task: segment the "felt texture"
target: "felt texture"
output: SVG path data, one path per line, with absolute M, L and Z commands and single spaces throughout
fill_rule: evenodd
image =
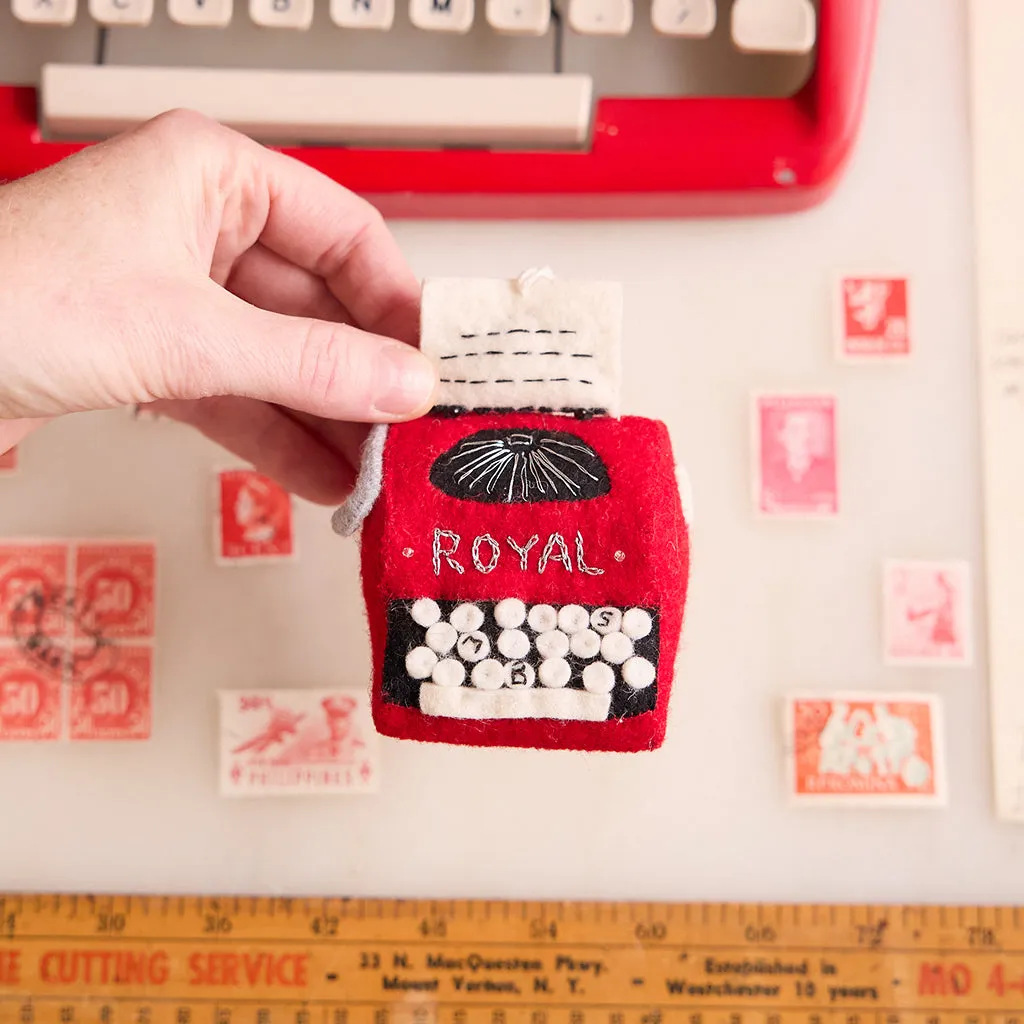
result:
M 383 456 L 388 426 L 382 423 L 372 425 L 361 449 L 361 461 L 354 487 L 346 501 L 336 509 L 332 517 L 332 529 L 340 535 L 350 536 L 357 532 L 376 501 L 381 489 L 383 473 Z
M 373 713 L 376 726 L 383 735 L 426 741 L 477 745 L 631 751 L 654 749 L 662 744 L 688 585 L 689 541 L 668 432 L 663 423 L 639 417 L 569 420 L 565 416 L 520 412 L 500 414 L 431 415 L 389 427 L 384 451 L 382 489 L 362 529 L 362 578 L 373 651 Z M 614 665 L 616 684 L 610 696 L 609 718 L 600 722 L 551 718 L 479 718 L 424 714 L 420 707 L 420 684 L 405 673 L 405 657 L 425 633 L 410 613 L 415 601 L 431 598 L 446 615 L 457 604 L 470 601 L 488 610 L 482 630 L 493 654 L 499 632 L 492 606 L 513 598 L 530 609 L 538 605 L 647 609 L 653 625 L 647 636 L 632 641 L 636 655 L 652 650 L 657 679 L 647 687 L 635 690 L 622 681 L 622 665 Z M 608 492 L 577 502 L 481 502 L 451 496 L 430 481 L 436 460 L 474 432 L 500 430 L 569 432 L 597 453 L 608 474 Z M 489 706 L 477 697 L 437 697 L 441 702 Z M 570 652 L 574 680 L 581 678 L 584 662 Z M 531 698 L 526 703 L 543 703 L 548 698 Z M 620 640 L 611 645 L 621 655 Z
M 422 289 L 420 348 L 435 364 L 440 381 L 436 404 L 461 410 L 502 409 L 599 410 L 614 417 L 619 415 L 621 382 L 622 289 L 614 283 L 563 281 L 544 276 L 524 277 L 520 280 L 427 278 Z

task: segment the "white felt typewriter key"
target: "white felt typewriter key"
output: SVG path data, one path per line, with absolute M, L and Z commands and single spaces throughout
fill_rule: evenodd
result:
M 508 34 L 539 35 L 545 34 L 549 26 L 551 5 L 549 0 L 487 0 L 486 17 L 489 24 L 495 31 Z
M 653 0 L 651 12 L 652 25 L 659 34 L 695 38 L 705 38 L 713 32 L 717 21 L 715 0 Z
M 481 632 L 473 632 L 461 636 L 458 641 L 457 648 L 459 654 L 465 661 L 473 663 L 482 661 L 490 652 L 490 642 L 487 636 Z
M 590 620 L 590 616 L 586 609 L 579 605 L 570 604 L 562 607 L 558 612 L 558 628 L 567 633 L 576 633 L 588 627 Z
M 738 49 L 749 52 L 806 53 L 813 49 L 816 33 L 816 17 L 812 0 L 735 0 L 732 10 L 731 25 L 732 40 Z
M 609 693 L 614 688 L 615 680 L 614 670 L 608 665 L 602 662 L 596 662 L 588 665 L 583 672 L 583 681 L 585 689 L 593 693 Z
M 530 644 L 528 636 L 519 629 L 505 630 L 498 636 L 497 646 L 500 653 L 510 659 L 523 659 L 529 654 Z
M 92 18 L 101 24 L 111 26 L 119 25 L 148 26 L 152 19 L 154 6 L 153 0 L 89 0 L 89 11 Z
M 263 27 L 304 30 L 309 28 L 313 17 L 313 0 L 250 0 L 249 13 L 252 21 Z
M 501 663 L 493 659 L 486 659 L 475 665 L 471 674 L 472 684 L 479 689 L 492 690 L 501 688 L 505 681 L 504 668 Z
M 517 599 L 509 598 L 501 601 L 495 606 L 494 613 L 495 620 L 498 626 L 504 629 L 512 629 L 520 626 L 526 618 L 526 608 L 524 603 Z
M 622 631 L 628 637 L 634 640 L 638 640 L 647 636 L 651 631 L 653 623 L 650 614 L 641 608 L 630 608 L 622 618 Z
M 457 606 L 450 614 L 449 621 L 460 633 L 470 633 L 480 629 L 484 621 L 484 612 L 477 606 L 470 603 L 464 603 Z
M 412 679 L 424 679 L 429 678 L 437 662 L 437 657 L 434 651 L 427 647 L 420 646 L 410 651 L 407 655 L 405 661 L 406 671 Z
M 504 683 L 511 688 L 528 688 L 533 686 L 536 678 L 536 674 L 533 666 L 526 662 L 519 660 L 510 662 L 504 666 Z
M 465 33 L 471 28 L 474 16 L 474 0 L 410 0 L 409 16 L 414 26 L 423 30 Z
M 410 613 L 414 621 L 422 627 L 427 628 L 439 621 L 441 617 L 440 609 L 436 602 L 428 598 L 423 598 L 414 602 L 411 608 Z
M 466 675 L 466 669 L 462 663 L 452 658 L 446 658 L 439 661 L 433 668 L 431 675 L 432 681 L 437 685 L 449 687 L 456 687 L 462 684 Z
M 557 612 L 551 605 L 540 604 L 532 607 L 529 612 L 527 622 L 532 629 L 539 634 L 557 628 Z
M 623 679 L 632 689 L 642 689 L 648 687 L 655 679 L 655 668 L 648 660 L 635 656 L 628 659 L 622 666 L 622 673 Z
M 601 648 L 601 636 L 592 629 L 586 629 L 573 635 L 570 640 L 570 649 L 575 656 L 582 659 L 590 659 L 596 657 Z
M 538 635 L 536 639 L 536 647 L 542 658 L 562 658 L 569 652 L 569 636 L 560 630 L 552 630 Z
M 621 664 L 633 655 L 633 643 L 623 632 L 614 632 L 603 637 L 601 644 L 601 654 L 605 660 L 614 664 Z
M 77 0 L 12 0 L 12 11 L 15 19 L 28 23 L 67 26 L 74 23 L 77 12 Z
M 571 669 L 569 663 L 561 658 L 550 658 L 542 662 L 538 673 L 541 684 L 548 688 L 561 688 L 567 685 L 571 677 Z
M 608 606 L 596 609 L 591 616 L 591 625 L 596 632 L 603 635 L 619 630 L 622 622 L 622 612 L 617 608 Z
M 224 27 L 230 24 L 232 16 L 232 0 L 168 0 L 167 8 L 169 20 L 182 25 L 191 26 Z
M 330 13 L 332 21 L 340 27 L 354 29 L 372 29 L 385 31 L 391 29 L 394 19 L 394 0 L 331 0 Z
M 451 650 L 458 638 L 458 634 L 454 627 L 446 622 L 438 622 L 427 628 L 425 640 L 428 646 L 437 653 L 444 654 Z
M 628 34 L 632 26 L 633 16 L 632 0 L 570 0 L 568 12 L 569 25 L 576 32 L 582 34 L 622 36 Z

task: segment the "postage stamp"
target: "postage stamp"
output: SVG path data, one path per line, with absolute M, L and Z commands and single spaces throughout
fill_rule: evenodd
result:
M 68 542 L 43 540 L 0 542 L 0 638 L 12 639 L 37 626 L 51 636 L 63 632 L 65 621 L 61 606 L 67 589 L 69 558 Z
M 261 563 L 292 558 L 295 553 L 292 498 L 290 494 L 268 477 L 248 469 L 228 469 L 217 473 L 217 506 L 215 547 L 217 564 Z
M 907 277 L 865 276 L 846 276 L 839 277 L 836 315 L 837 355 L 844 360 L 879 359 L 899 359 L 911 355 L 911 340 L 909 320 L 909 283 Z
M 356 690 L 272 690 L 220 691 L 220 787 L 223 796 L 242 796 L 374 792 L 378 789 L 379 763 L 377 736 L 370 715 L 368 695 Z
M 942 806 L 947 801 L 941 701 L 934 694 L 878 693 L 843 693 L 824 696 L 791 696 L 784 701 L 788 790 L 792 798 L 801 803 L 834 803 L 862 806 Z
M 764 516 L 828 517 L 838 515 L 839 500 L 835 397 L 826 395 L 761 395 L 754 395 L 755 502 L 758 513 Z
M 149 646 L 122 646 L 115 649 L 116 657 L 109 660 L 89 658 L 88 651 L 84 652 L 75 683 L 70 689 L 70 739 L 75 740 L 133 740 L 150 738 L 152 718 L 151 710 L 153 651 Z
M 15 447 L 4 452 L 0 452 L 0 473 L 8 473 L 16 470 L 18 461 L 18 449 Z
M 906 561 L 890 560 L 883 564 L 883 644 L 885 661 L 890 664 L 937 666 L 969 666 L 973 657 L 970 565 L 965 561 Z
M 62 676 L 49 671 L 22 651 L 16 644 L 0 644 L 0 740 L 57 740 L 61 737 L 62 713 Z
M 75 548 L 74 594 L 81 610 L 75 624 L 75 638 L 84 638 L 99 634 L 112 639 L 152 639 L 155 628 L 155 597 L 156 551 L 152 541 L 77 541 Z

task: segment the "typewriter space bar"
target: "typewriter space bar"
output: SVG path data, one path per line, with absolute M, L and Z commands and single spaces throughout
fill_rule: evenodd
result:
M 570 147 L 585 143 L 589 129 L 592 87 L 590 76 L 554 74 L 441 74 L 297 71 L 50 64 L 43 67 L 41 95 L 44 128 L 54 135 L 89 138 L 106 137 L 172 108 L 192 108 L 264 142 L 323 144 L 525 146 Z

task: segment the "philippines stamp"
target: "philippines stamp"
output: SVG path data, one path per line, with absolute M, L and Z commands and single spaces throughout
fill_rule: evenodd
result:
M 0 644 L 0 740 L 57 740 L 61 737 L 62 715 L 62 677 L 49 671 L 14 644 Z
M 934 694 L 878 693 L 844 693 L 821 696 L 790 696 L 785 702 L 787 785 L 791 797 L 799 803 L 831 803 L 861 806 L 943 806 L 947 800 L 941 702 Z
M 291 558 L 295 553 L 292 500 L 291 495 L 270 478 L 249 469 L 228 469 L 217 474 L 216 561 L 220 564 L 262 563 Z
M 969 666 L 972 660 L 971 587 L 970 567 L 966 561 L 910 561 L 888 560 L 883 565 L 883 638 L 884 658 L 887 664 L 934 666 Z
M 378 787 L 379 766 L 376 733 L 373 728 L 367 694 L 353 690 L 263 690 L 220 691 L 220 788 L 223 796 L 241 796 L 375 792 Z
M 826 395 L 755 395 L 754 402 L 755 501 L 757 512 L 764 516 L 829 517 L 838 514 L 839 500 L 835 397 Z
M 90 540 L 76 542 L 75 550 L 74 592 L 82 610 L 76 622 L 75 636 L 80 639 L 99 634 L 111 639 L 126 640 L 152 639 L 155 628 L 155 590 L 156 556 L 155 544 L 150 542 Z
M 907 277 L 885 276 L 841 276 L 838 283 L 837 314 L 837 355 L 841 360 L 896 359 L 908 357 L 911 353 L 911 337 L 909 321 L 909 283 Z
M 151 709 L 153 650 L 147 646 L 123 646 L 116 649 L 116 659 L 108 660 L 86 657 L 77 667 L 75 684 L 70 691 L 70 719 L 69 731 L 71 740 L 129 740 L 148 739 L 151 733 Z

